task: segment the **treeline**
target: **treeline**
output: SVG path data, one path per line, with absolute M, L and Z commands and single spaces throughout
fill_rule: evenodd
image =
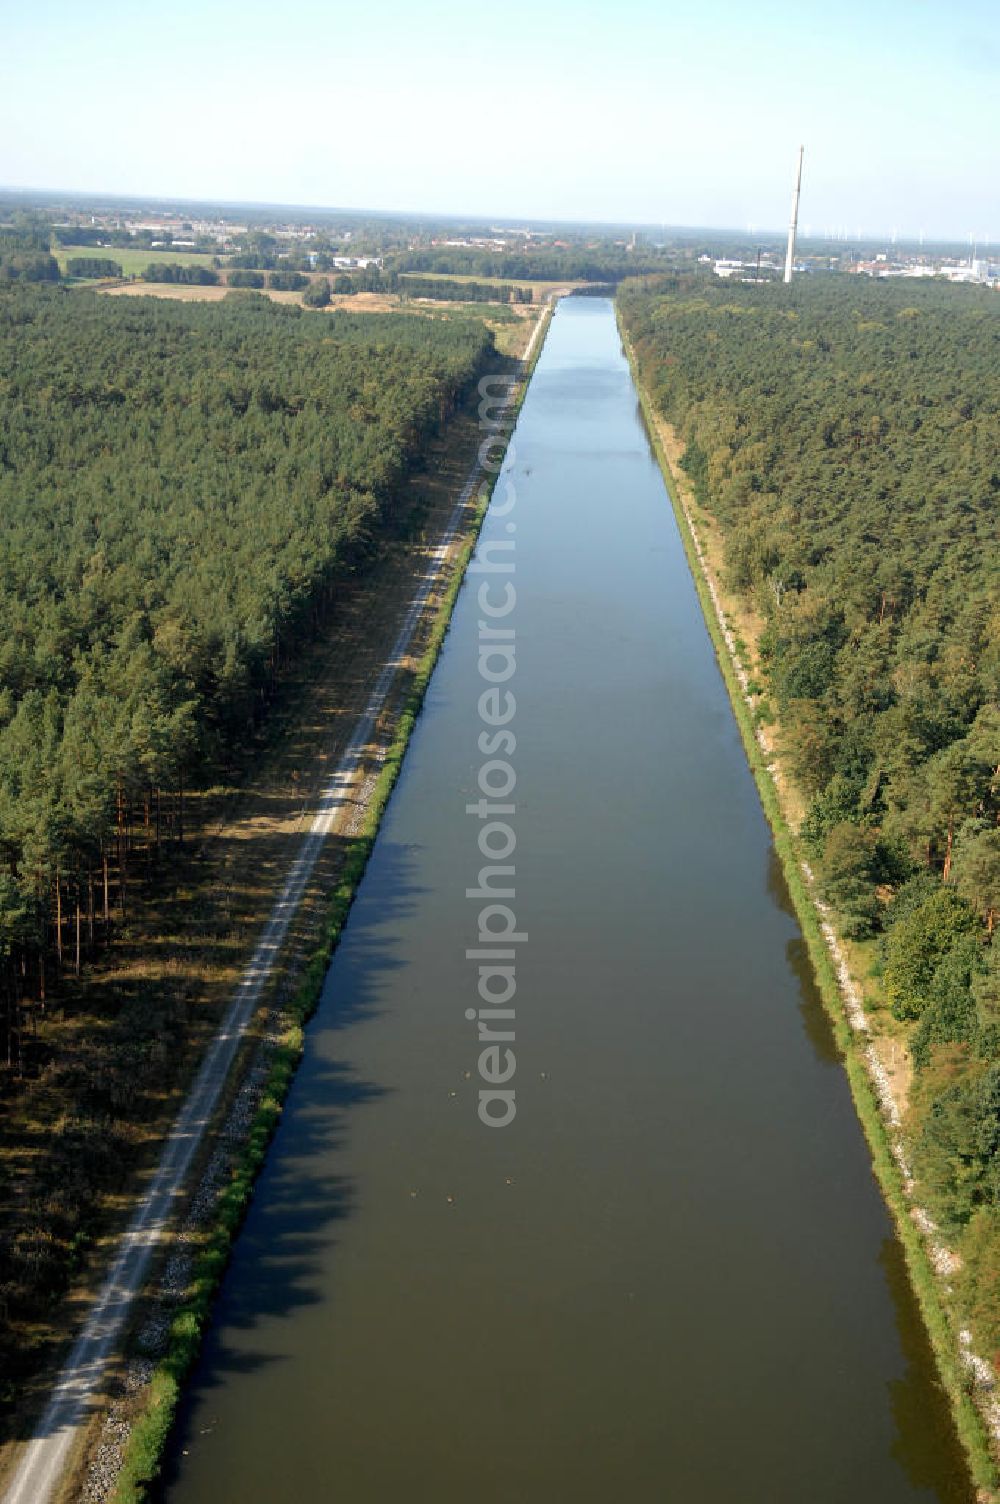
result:
M 278 258 L 246 254 L 232 257 L 226 275 L 228 286 L 259 289 L 267 286 L 279 290 L 303 290 L 311 279 L 291 264 L 292 258 L 282 258 L 282 266 L 272 269 Z M 363 292 L 397 292 L 401 281 L 395 272 L 383 272 L 375 265 L 351 272 L 340 271 L 334 279 L 333 290 L 342 296 Z M 332 262 L 332 258 L 316 256 L 317 270 L 321 261 Z M 308 270 L 310 264 L 305 257 L 299 259 Z
M 87 279 L 120 278 L 123 274 L 121 265 L 112 259 L 104 257 L 75 257 L 67 259 L 67 274 L 72 277 Z
M 531 289 L 527 288 L 400 275 L 393 271 L 385 272 L 374 266 L 352 273 L 341 272 L 331 281 L 326 278 L 312 279 L 300 271 L 284 268 L 272 270 L 234 266 L 223 273 L 203 266 L 153 261 L 141 273 L 142 279 L 150 282 L 213 285 L 223 282 L 231 288 L 258 290 L 303 291 L 318 284 L 341 296 L 369 292 L 393 294 L 403 291 L 411 296 L 441 301 L 528 303 L 532 301 Z M 74 271 L 85 262 L 81 260 L 68 263 L 73 275 L 86 276 L 114 275 L 106 271 Z M 114 263 L 95 261 L 86 264 L 109 266 Z
M 32 1023 L 66 969 L 77 972 L 108 926 L 128 915 L 140 876 L 166 840 L 183 840 L 184 789 L 228 759 L 264 716 L 284 661 L 315 631 L 338 597 L 339 581 L 370 553 L 407 472 L 469 386 L 492 345 L 484 325 L 377 315 L 361 320 L 338 314 L 322 320 L 254 298 L 213 305 L 106 299 L 84 291 L 12 289 L 0 296 L 0 1060 L 13 1071 L 37 1068 Z
M 374 265 L 358 271 L 340 273 L 332 280 L 331 291 L 338 295 L 351 295 L 363 292 L 402 294 L 415 298 L 449 302 L 515 303 L 530 304 L 533 300 L 532 290 L 505 284 L 494 284 L 402 274 L 392 269 L 382 270 Z
M 300 272 L 287 270 L 274 271 L 266 274 L 262 271 L 237 268 L 226 273 L 226 281 L 229 287 L 262 290 L 265 286 L 274 290 L 299 291 L 306 289 L 309 285 L 310 279 Z
M 301 291 L 309 285 L 309 277 L 295 271 L 283 270 L 266 273 L 252 270 L 236 269 L 229 271 L 224 277 L 217 270 L 199 265 L 153 262 L 146 267 L 140 275 L 147 282 L 198 285 L 218 285 L 224 281 L 229 287 L 249 289 L 269 289 L 287 291 Z
M 619 306 L 654 403 L 679 430 L 699 498 L 721 525 L 730 586 L 751 601 L 764 623 L 759 642 L 764 681 L 755 686 L 761 718 L 778 718 L 781 746 L 809 803 L 800 833 L 846 934 L 870 945 L 884 1001 L 905 1029 L 917 1072 L 907 1123 L 920 1193 L 962 1253 L 961 1298 L 986 1352 L 1000 1352 L 1000 942 L 1000 464 L 1000 298 L 977 289 L 858 281 L 844 277 L 757 288 L 698 286 L 681 278 L 625 285 Z
M 526 252 L 485 250 L 457 247 L 436 247 L 399 253 L 392 262 L 399 272 L 430 272 L 441 275 L 464 275 L 517 280 L 569 280 L 591 282 L 616 283 L 625 277 L 654 273 L 663 269 L 663 259 L 647 251 L 628 252 L 624 247 L 551 249 L 543 248 Z
M 530 304 L 533 300 L 532 289 L 502 284 L 491 284 L 472 281 L 468 282 L 411 275 L 399 275 L 396 281 L 399 290 L 413 297 L 444 301 L 495 302 L 523 304 Z
M 49 251 L 50 235 L 47 223 L 38 215 L 17 213 L 10 224 L 0 225 L 0 283 L 23 282 L 58 282 L 60 278 L 59 265 Z
M 250 269 L 237 269 L 229 270 L 226 275 L 226 282 L 228 286 L 235 288 L 252 289 L 258 290 L 265 288 L 266 280 L 264 272 Z
M 150 262 L 141 273 L 142 280 L 153 283 L 165 283 L 195 285 L 217 285 L 221 280 L 218 271 L 212 268 L 194 264 L 185 264 L 173 262 Z
M 292 270 L 276 270 L 268 273 L 267 284 L 271 289 L 285 291 L 301 291 L 309 285 L 309 278 L 300 272 Z
M 54 257 L 47 253 L 13 249 L 5 250 L 0 246 L 0 282 L 9 282 L 22 281 L 26 283 L 41 282 L 58 282 L 60 278 L 59 266 Z

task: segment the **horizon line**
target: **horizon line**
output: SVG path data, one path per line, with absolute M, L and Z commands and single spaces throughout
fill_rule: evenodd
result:
M 784 242 L 787 228 L 742 227 L 731 224 L 694 224 L 661 220 L 578 218 L 524 216 L 476 213 L 466 211 L 398 208 L 392 209 L 261 199 L 192 196 L 181 194 L 121 192 L 110 190 L 76 189 L 0 184 L 0 195 L 29 195 L 142 204 L 203 206 L 209 208 L 310 211 L 327 215 L 339 214 L 395 220 L 451 220 L 484 225 L 493 220 L 509 219 L 511 228 L 544 226 L 555 227 L 673 231 L 694 234 L 707 231 L 749 239 L 772 238 Z M 856 235 L 823 234 L 800 232 L 800 241 L 834 244 L 861 244 L 884 239 L 895 245 L 955 245 L 976 244 L 985 247 L 999 243 L 991 236 L 978 237 L 969 231 L 953 235 L 880 229 Z

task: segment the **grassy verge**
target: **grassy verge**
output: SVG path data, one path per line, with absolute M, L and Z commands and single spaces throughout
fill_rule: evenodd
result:
M 281 1116 L 283 1103 L 303 1053 L 305 1026 L 318 1003 L 331 957 L 337 946 L 370 855 L 448 627 L 454 607 L 493 489 L 481 483 L 475 515 L 455 563 L 395 730 L 394 737 L 369 800 L 362 827 L 348 844 L 338 882 L 323 920 L 321 938 L 310 955 L 292 998 L 282 1009 L 282 1034 L 273 1048 L 268 1077 L 242 1153 L 220 1198 L 196 1258 L 187 1295 L 172 1322 L 165 1353 L 156 1366 L 142 1411 L 131 1429 L 112 1504 L 138 1504 L 147 1497 L 147 1488 L 158 1476 L 185 1378 L 194 1363 L 234 1239 L 244 1218 L 258 1173 Z M 528 383 L 522 382 L 516 404 L 518 410 Z
M 840 987 L 813 900 L 802 874 L 802 854 L 785 817 L 774 782 L 757 739 L 750 711 L 737 679 L 734 663 L 724 638 L 685 511 L 678 498 L 674 475 L 658 435 L 654 410 L 643 385 L 631 345 L 619 317 L 619 327 L 650 436 L 672 504 L 688 562 L 745 749 L 808 951 L 825 1010 L 831 1020 L 856 1109 L 869 1146 L 876 1178 L 894 1220 L 910 1278 L 931 1342 L 942 1384 L 948 1395 L 974 1484 L 991 1498 L 1000 1480 L 981 1416 L 971 1396 L 970 1381 L 959 1357 L 957 1338 L 943 1301 L 940 1281 L 932 1268 L 921 1235 L 910 1216 L 910 1205 L 881 1112 L 856 1036 L 845 1019 Z

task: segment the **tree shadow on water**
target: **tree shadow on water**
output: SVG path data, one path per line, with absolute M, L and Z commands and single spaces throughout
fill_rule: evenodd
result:
M 890 1380 L 887 1386 L 894 1429 L 892 1455 L 913 1485 L 941 1504 L 973 1504 L 976 1497 L 947 1397 L 939 1381 L 930 1341 L 908 1276 L 902 1247 L 894 1237 L 883 1242 L 878 1256 L 890 1295 L 905 1369 L 901 1377 Z
M 891 1454 L 919 1495 L 946 1504 L 973 1504 L 976 1497 L 947 1397 L 938 1378 L 933 1351 L 907 1271 L 902 1247 L 895 1237 L 885 1238 L 877 1255 L 890 1297 L 904 1369 L 900 1377 L 889 1380 L 887 1385 L 893 1428 Z M 842 1059 L 829 1017 L 825 1011 L 805 941 L 799 932 L 786 946 L 787 960 L 799 983 L 799 1005 L 805 1031 L 819 1059 L 838 1066 Z M 778 854 L 772 844 L 769 849 L 768 889 L 781 910 L 798 923 Z
M 187 1385 L 155 1498 L 164 1499 L 179 1475 L 181 1459 L 201 1418 L 198 1409 L 233 1377 L 295 1359 L 295 1338 L 290 1326 L 286 1343 L 273 1319 L 295 1318 L 307 1307 L 324 1305 L 336 1298 L 336 1248 L 339 1226 L 359 1209 L 359 1188 L 353 1176 L 343 1173 L 343 1151 L 349 1147 L 354 1113 L 386 1096 L 391 1087 L 361 1077 L 342 1055 L 343 1031 L 375 1017 L 386 1008 L 385 978 L 405 970 L 409 960 L 400 950 L 399 922 L 413 911 L 421 889 L 414 875 L 419 853 L 407 845 L 379 841 L 329 969 L 319 1006 L 307 1030 L 305 1052 L 219 1293 L 198 1363 Z M 268 1329 L 255 1344 L 254 1334 L 264 1321 Z M 339 1044 L 330 1048 L 331 1031 Z
M 384 998 L 386 978 L 404 971 L 411 963 L 398 927 L 415 912 L 419 898 L 428 888 L 416 878 L 420 848 L 399 842 L 392 842 L 379 837 L 329 967 L 317 1009 L 308 1027 L 309 1034 L 327 1030 L 345 1030 L 360 1021 L 377 1016 Z
M 798 984 L 798 1005 L 805 1033 L 818 1059 L 825 1064 L 841 1065 L 842 1057 L 831 1021 L 825 1009 L 813 966 L 788 887 L 781 861 L 772 841 L 768 848 L 767 888 L 777 907 L 795 922 L 796 934 L 786 943 L 785 952 L 788 965 Z

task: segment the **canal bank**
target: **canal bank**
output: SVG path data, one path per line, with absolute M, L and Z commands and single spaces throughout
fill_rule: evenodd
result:
M 527 937 L 518 962 L 517 1118 L 500 1131 L 477 1120 L 479 1037 L 466 1016 L 477 982 L 466 955 L 479 910 L 468 897 L 483 863 L 468 805 L 477 799 L 480 599 L 469 577 L 337 953 L 183 1410 L 164 1495 L 171 1500 L 345 1498 L 658 1500 L 968 1500 L 960 1453 L 858 1124 L 703 620 L 658 466 L 647 443 L 610 303 L 578 298 L 560 306 L 521 414 L 500 486 L 517 511 L 488 513 L 478 553 L 516 538 L 517 924 Z
M 306 1026 L 320 999 L 323 981 L 362 878 L 438 658 L 514 424 L 552 317 L 552 305 L 540 313 L 522 360 L 519 381 L 507 373 L 480 381 L 481 450 L 439 549 L 443 565 L 455 534 L 462 539 L 402 702 L 396 708 L 394 733 L 357 797 L 359 813 L 347 833 L 348 848 L 315 945 L 292 996 L 282 1004 L 225 1124 L 225 1136 L 243 1144 L 223 1181 L 209 1169 L 210 1184 L 200 1187 L 196 1199 L 208 1204 L 208 1215 L 195 1221 L 196 1252 L 184 1276 L 184 1297 L 175 1304 L 176 1282 L 168 1273 L 164 1295 L 172 1308 L 158 1319 L 166 1322 L 166 1349 L 146 1379 L 138 1411 L 129 1418 L 126 1441 L 108 1467 L 99 1447 L 85 1486 L 102 1496 L 107 1486 L 116 1504 L 139 1504 L 159 1475 L 185 1381 L 196 1359 L 219 1285 L 303 1053 Z M 113 1435 L 122 1424 L 113 1412 L 105 1429 Z M 414 605 L 414 633 L 423 609 L 419 592 Z
M 789 783 L 771 741 L 755 721 L 747 671 L 727 617 L 724 583 L 712 568 L 692 511 L 693 493 L 669 452 L 662 424 L 642 380 L 633 348 L 619 317 L 619 328 L 651 442 L 660 466 L 745 749 L 809 953 L 823 1003 L 834 1029 L 857 1112 L 870 1148 L 874 1173 L 895 1223 L 909 1279 L 924 1320 L 942 1384 L 947 1392 L 971 1474 L 982 1500 L 995 1500 L 999 1477 L 989 1438 L 989 1407 L 997 1421 L 991 1370 L 960 1339 L 945 1304 L 953 1255 L 944 1247 L 928 1214 L 915 1203 L 899 1109 L 879 1055 L 871 1044 L 863 988 L 850 972 L 845 947 L 817 890 L 813 874 L 797 839 L 789 808 Z
M 412 537 L 410 572 L 397 567 L 396 591 L 375 604 L 369 624 L 388 627 L 374 654 L 359 650 L 351 661 L 361 694 L 343 695 L 331 736 L 328 685 L 317 683 L 309 728 L 300 727 L 292 754 L 314 744 L 315 767 L 302 768 L 306 802 L 294 823 L 290 854 L 272 891 L 259 884 L 268 895 L 254 952 L 216 1030 L 127 1229 L 110 1250 L 111 1265 L 88 1305 L 35 1427 L 11 1453 L 9 1500 L 76 1497 L 80 1458 L 111 1395 L 119 1395 L 96 1443 L 94 1465 L 80 1495 L 87 1500 L 107 1498 L 120 1466 L 122 1445 L 130 1443 L 130 1458 L 121 1482 L 125 1497 L 154 1467 L 180 1379 L 191 1358 L 228 1245 L 300 1047 L 298 1021 L 321 980 L 338 913 L 346 907 L 374 829 L 368 810 L 384 800 L 444 631 L 464 565 L 499 463 L 496 446 L 502 448 L 548 319 L 543 311 L 521 363 L 500 362 L 502 374 L 486 375 L 481 383 L 510 402 L 511 413 L 498 426 L 463 412 L 436 455 L 441 465 L 409 507 L 412 523 L 425 531 Z M 169 1244 L 172 1250 L 162 1272 L 161 1296 L 141 1312 L 140 1351 L 124 1370 L 117 1359 L 156 1255 Z M 266 1038 L 224 1123 L 219 1112 L 262 1034 Z M 335 897 L 325 933 L 316 924 L 312 889 Z M 175 1235 L 176 1216 L 207 1161 L 184 1228 Z M 302 979 L 303 947 L 317 933 L 322 943 Z M 299 982 L 287 1017 L 279 1011 Z M 200 1257 L 191 1281 L 191 1249 Z

